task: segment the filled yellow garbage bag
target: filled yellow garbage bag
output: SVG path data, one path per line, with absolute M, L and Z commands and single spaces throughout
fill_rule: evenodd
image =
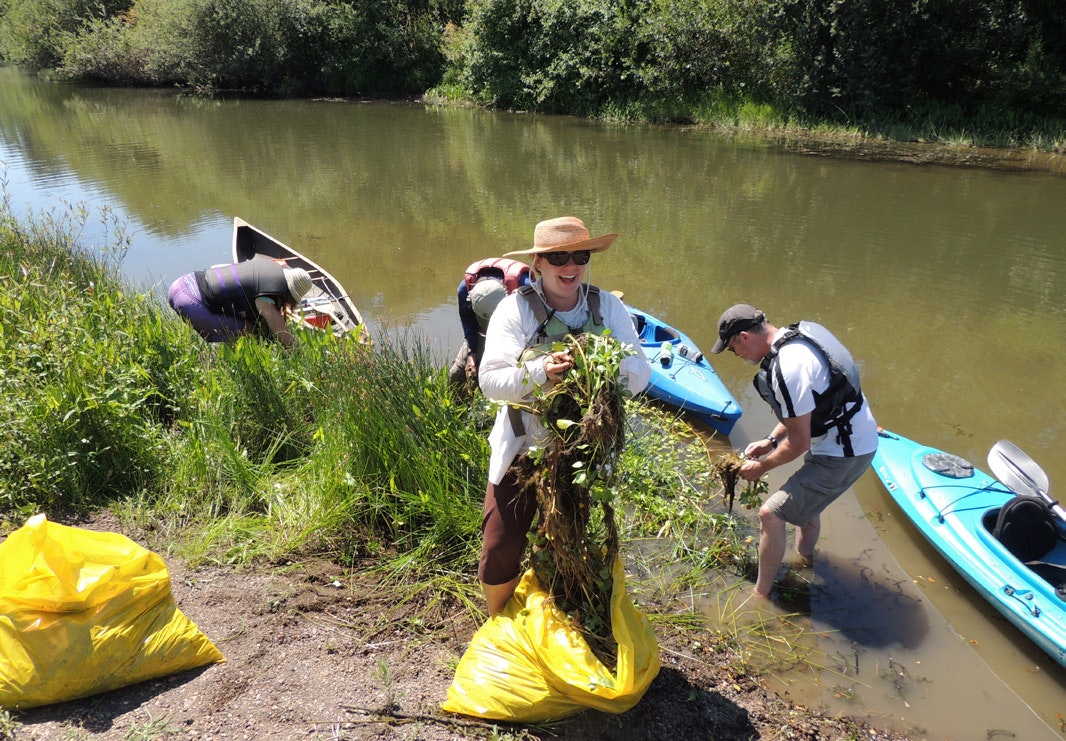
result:
M 171 592 L 169 575 L 163 559 L 120 534 L 95 532 L 49 522 L 44 515 L 36 515 L 0 544 L 0 708 L 27 708 L 86 696 L 225 659 L 216 647 L 177 607 Z
M 624 571 L 619 560 L 613 567 L 612 611 L 613 635 L 617 644 L 617 666 L 614 672 L 607 669 L 592 652 L 581 633 L 573 627 L 566 615 L 552 605 L 545 590 L 540 586 L 532 570 L 525 573 L 505 610 L 485 623 L 473 637 L 456 670 L 443 710 L 492 720 L 533 723 L 557 719 L 590 708 L 612 713 L 628 711 L 639 701 L 660 669 L 659 647 L 647 617 L 636 609 L 626 592 Z

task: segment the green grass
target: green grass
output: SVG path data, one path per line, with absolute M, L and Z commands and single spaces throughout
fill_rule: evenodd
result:
M 0 708 L 0 741 L 14 741 L 17 737 L 17 732 L 21 725 L 12 716 L 9 711 Z

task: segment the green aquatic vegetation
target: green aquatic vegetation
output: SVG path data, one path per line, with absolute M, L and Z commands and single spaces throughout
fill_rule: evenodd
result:
M 618 457 L 625 441 L 624 390 L 618 379 L 621 363 L 632 352 L 608 334 L 567 337 L 563 344 L 575 361 L 563 380 L 535 396 L 533 407 L 550 433 L 548 441 L 530 454 L 538 467 L 526 490 L 538 500 L 539 522 L 533 541 L 533 569 L 543 587 L 585 635 L 591 649 L 609 667 L 614 667 L 616 652 L 611 625 L 612 568 L 619 551 L 619 535 L 614 506 L 618 478 Z
M 723 486 L 723 494 L 728 511 L 732 511 L 737 485 L 739 481 L 739 470 L 745 459 L 741 453 L 731 452 L 720 456 L 712 463 L 711 467 L 713 474 Z M 740 501 L 744 508 L 750 510 L 760 505 L 768 490 L 768 483 L 761 478 L 756 481 L 747 481 L 741 492 Z
M 754 524 L 718 510 L 714 466 L 705 443 L 680 418 L 661 409 L 633 401 L 628 419 L 631 423 L 620 462 L 621 481 L 618 491 L 625 514 L 622 535 L 625 541 L 646 543 L 640 555 L 643 570 L 658 584 L 656 591 L 664 595 L 673 594 L 705 582 L 709 571 L 725 570 L 740 575 L 747 574 L 754 562 Z

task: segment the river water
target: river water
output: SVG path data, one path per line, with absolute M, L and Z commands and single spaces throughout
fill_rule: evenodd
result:
M 717 315 L 739 300 L 758 305 L 778 324 L 805 318 L 826 324 L 852 349 L 879 424 L 984 466 L 987 450 L 1001 437 L 1014 441 L 1042 465 L 1053 482 L 1066 482 L 1062 404 L 1066 382 L 1066 176 L 1056 173 L 933 166 L 816 156 L 691 128 L 611 126 L 577 119 L 437 108 L 415 104 L 338 101 L 205 100 L 166 92 L 61 86 L 0 67 L 0 151 L 6 193 L 15 212 L 64 212 L 70 203 L 111 209 L 128 223 L 134 242 L 122 265 L 129 278 L 162 294 L 176 275 L 229 259 L 232 219 L 237 215 L 314 258 L 345 285 L 375 331 L 416 331 L 450 360 L 461 338 L 454 306 L 456 285 L 469 262 L 530 245 L 535 221 L 567 213 L 583 218 L 594 233 L 620 233 L 612 251 L 593 260 L 590 279 L 687 332 L 704 349 L 713 344 Z M 810 598 L 791 622 L 812 653 L 801 666 L 773 672 L 768 682 L 798 702 L 908 729 L 915 738 L 1061 738 L 1066 706 L 1066 673 L 987 606 L 916 533 L 871 473 L 827 512 Z M 770 413 L 750 389 L 751 367 L 727 354 L 714 359 L 718 371 L 746 411 L 730 439 L 711 438 L 712 449 L 738 448 L 770 430 Z M 713 621 L 733 607 L 738 585 L 711 584 L 688 595 Z M 90 217 L 87 238 L 102 236 L 103 227 Z

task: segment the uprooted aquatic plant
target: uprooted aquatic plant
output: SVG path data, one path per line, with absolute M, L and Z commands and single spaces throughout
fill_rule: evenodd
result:
M 619 382 L 620 363 L 630 352 L 611 336 L 584 335 L 576 339 L 570 336 L 554 350 L 568 349 L 575 362 L 565 379 L 534 399 L 533 406 L 551 434 L 545 444 L 530 453 L 539 464 L 530 486 L 538 500 L 539 524 L 533 537 L 532 566 L 539 582 L 585 636 L 591 650 L 609 669 L 615 667 L 617 650 L 611 624 L 612 569 L 620 548 L 618 530 L 613 506 L 619 457 L 624 441 L 625 420 L 622 389 Z
M 739 469 L 745 460 L 744 456 L 735 452 L 729 452 L 718 457 L 711 465 L 712 474 L 723 485 L 723 499 L 729 512 L 732 512 L 739 476 Z M 764 496 L 768 491 L 768 483 L 761 478 L 754 482 L 747 482 L 741 493 L 740 502 L 746 509 L 750 510 L 760 505 Z

